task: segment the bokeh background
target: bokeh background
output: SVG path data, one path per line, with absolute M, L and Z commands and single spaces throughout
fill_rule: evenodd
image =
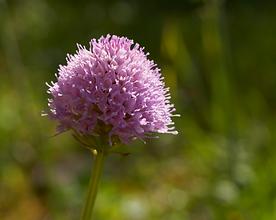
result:
M 94 214 L 95 220 L 109 219 L 118 220 L 276 220 L 276 74 L 276 5 L 275 1 L 239 0 L 137 0 L 90 1 L 56 0 L 0 0 L 0 187 L 0 220 L 73 220 L 79 218 L 88 183 L 92 160 L 91 155 L 67 133 L 54 137 L 55 123 L 39 115 L 47 106 L 46 82 L 53 80 L 59 64 L 65 64 L 65 54 L 75 52 L 77 43 L 88 46 L 89 40 L 110 33 L 127 36 L 144 46 L 162 70 L 166 83 L 171 89 L 172 100 L 182 117 L 174 119 L 179 136 L 162 135 L 158 140 L 151 140 L 146 144 L 136 141 L 129 148 L 132 153 L 128 156 L 112 155 L 106 163 Z

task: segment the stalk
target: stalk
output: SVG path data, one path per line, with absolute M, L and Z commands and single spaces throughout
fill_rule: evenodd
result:
M 102 171 L 105 158 L 105 152 L 103 151 L 97 151 L 93 150 L 93 154 L 95 155 L 95 159 L 90 179 L 88 192 L 85 204 L 83 209 L 82 214 L 81 220 L 92 220 L 93 207 L 94 207 L 95 202 L 97 194 L 98 188 L 99 183 Z

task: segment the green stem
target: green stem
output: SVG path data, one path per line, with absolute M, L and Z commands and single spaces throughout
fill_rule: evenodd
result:
M 105 155 L 104 151 L 97 151 L 97 153 L 95 157 L 95 160 L 91 175 L 90 179 L 88 192 L 85 204 L 83 209 L 82 216 L 81 220 L 91 220 L 92 218 L 93 207 L 94 207 L 99 182 L 103 167 L 104 159 L 105 159 Z

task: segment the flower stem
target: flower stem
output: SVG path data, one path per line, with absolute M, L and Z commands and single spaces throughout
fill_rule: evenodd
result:
M 90 179 L 88 192 L 85 204 L 82 212 L 82 216 L 81 220 L 91 220 L 92 218 L 93 207 L 94 207 L 96 197 L 97 193 L 98 187 L 99 182 L 103 167 L 105 156 L 105 152 L 103 151 L 94 151 L 95 159 L 91 175 Z

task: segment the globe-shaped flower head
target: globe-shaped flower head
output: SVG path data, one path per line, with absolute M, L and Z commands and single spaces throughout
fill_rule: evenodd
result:
M 82 138 L 105 137 L 111 146 L 117 142 L 129 143 L 134 138 L 144 139 L 155 133 L 169 133 L 176 134 L 171 118 L 172 114 L 175 110 L 170 101 L 169 89 L 165 87 L 161 74 L 155 63 L 147 58 L 148 54 L 136 43 L 124 37 L 113 36 L 107 35 L 106 37 L 102 37 L 98 40 L 94 39 L 91 40 L 89 49 L 79 45 L 76 54 L 67 56 L 67 64 L 59 67 L 57 78 L 57 82 L 53 83 L 49 87 L 48 93 L 50 94 L 48 115 L 59 123 L 57 129 L 59 133 L 68 130 L 72 130 L 77 137 Z

